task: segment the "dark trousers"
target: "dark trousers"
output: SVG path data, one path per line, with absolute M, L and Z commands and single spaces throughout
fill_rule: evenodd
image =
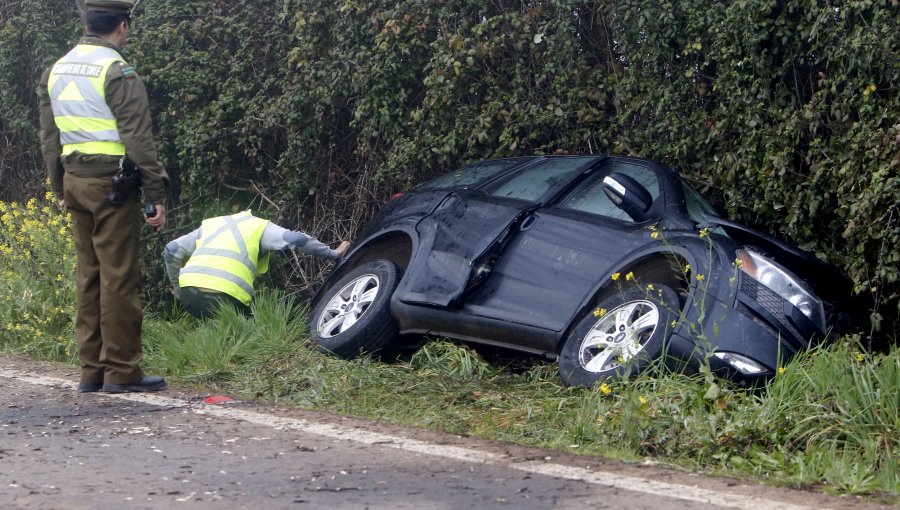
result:
M 193 316 L 199 319 L 205 319 L 214 315 L 218 312 L 219 307 L 226 303 L 230 304 L 246 316 L 250 316 L 250 308 L 237 299 L 227 294 L 221 292 L 202 290 L 195 287 L 180 287 L 180 301 L 184 309 Z
M 144 376 L 139 365 L 142 357 L 141 333 L 142 311 L 139 293 L 140 275 L 138 256 L 141 214 L 137 197 L 131 197 L 123 206 L 116 208 L 106 202 L 113 183 L 109 179 L 92 177 L 79 177 L 66 173 L 64 177 L 64 196 L 67 209 L 73 220 L 74 240 L 77 259 L 77 300 L 76 331 L 82 383 L 131 384 Z

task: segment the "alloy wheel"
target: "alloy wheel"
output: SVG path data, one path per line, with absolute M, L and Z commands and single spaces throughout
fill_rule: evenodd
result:
M 594 373 L 604 372 L 615 369 L 631 360 L 642 350 L 657 328 L 660 316 L 659 310 L 653 302 L 645 300 L 639 300 L 626 303 L 606 313 L 588 332 L 583 338 L 579 347 L 579 361 L 584 370 Z
M 352 327 L 367 311 L 379 292 L 380 284 L 378 277 L 372 274 L 365 274 L 351 281 L 343 287 L 331 298 L 318 318 L 316 328 L 318 335 L 322 338 L 330 338 L 340 334 Z

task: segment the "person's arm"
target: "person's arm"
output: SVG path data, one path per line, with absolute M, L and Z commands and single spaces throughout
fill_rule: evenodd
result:
M 201 230 L 197 229 L 168 243 L 163 252 L 163 257 L 165 264 L 168 277 L 174 292 L 177 296 L 180 289 L 178 282 L 180 270 L 186 263 L 196 248 L 197 242 L 200 238 Z
M 290 231 L 271 222 L 267 226 L 262 236 L 260 245 L 262 249 L 271 251 L 276 250 L 293 249 L 311 255 L 332 260 L 338 260 L 350 244 L 344 240 L 338 250 L 332 249 L 317 239 L 301 231 Z
M 116 119 L 119 134 L 125 146 L 127 156 L 139 168 L 143 190 L 146 197 L 155 203 L 157 211 L 155 216 L 147 218 L 147 222 L 160 231 L 165 225 L 165 204 L 166 190 L 169 184 L 169 177 L 164 167 L 160 164 L 152 133 L 152 124 L 147 93 L 142 81 L 134 69 L 128 63 L 118 62 L 110 67 L 106 84 L 106 96 L 107 102 Z
M 47 176 L 50 182 L 51 189 L 60 205 L 64 205 L 63 198 L 63 175 L 64 171 L 60 157 L 61 151 L 60 133 L 54 118 L 48 87 L 50 69 L 48 68 L 42 75 L 37 90 L 40 118 L 39 116 L 42 153 L 46 168 Z

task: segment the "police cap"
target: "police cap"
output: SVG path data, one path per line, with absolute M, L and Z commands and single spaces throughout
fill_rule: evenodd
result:
M 129 14 L 135 3 L 135 0 L 85 0 L 85 7 L 87 11 L 97 11 L 117 13 Z

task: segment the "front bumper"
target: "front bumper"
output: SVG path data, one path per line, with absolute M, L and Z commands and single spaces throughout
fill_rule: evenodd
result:
M 792 304 L 747 275 L 740 274 L 737 290 L 730 306 L 723 303 L 724 314 L 712 313 L 700 335 L 695 333 L 688 338 L 683 335 L 674 335 L 671 344 L 674 353 L 685 359 L 691 359 L 693 365 L 706 358 L 714 372 L 740 383 L 755 384 L 770 378 L 794 355 L 825 338 L 825 333 Z M 755 373 L 737 369 L 742 363 L 731 363 L 711 354 L 716 353 L 734 353 L 759 365 L 760 371 Z

